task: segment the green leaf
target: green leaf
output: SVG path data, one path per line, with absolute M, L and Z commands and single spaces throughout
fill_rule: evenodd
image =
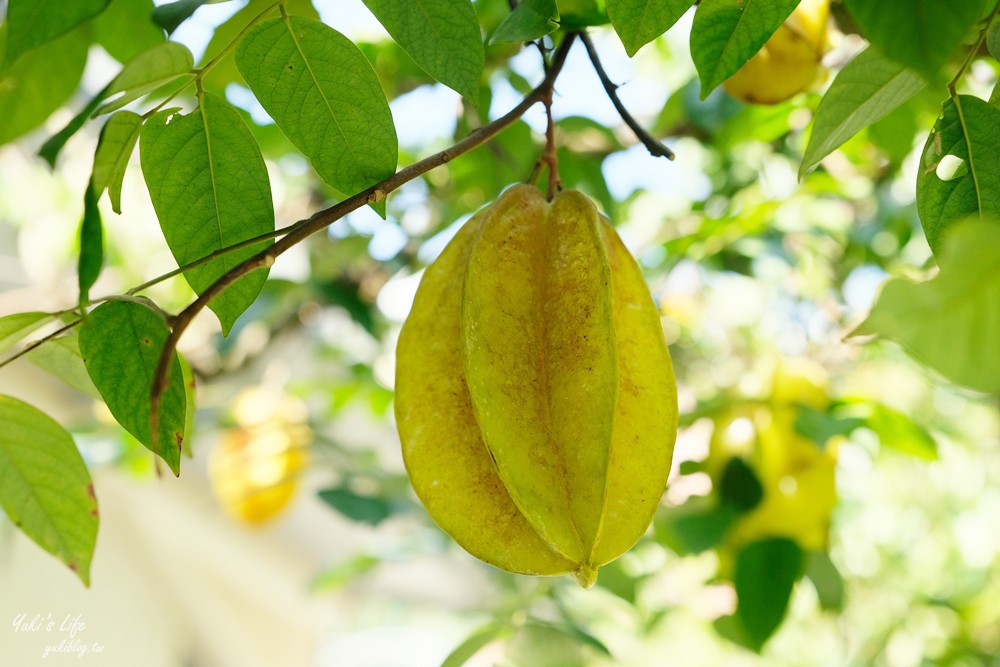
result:
M 862 33 L 866 37 L 884 53 L 906 66 L 916 70 L 932 81 L 938 79 L 941 68 L 953 54 L 964 38 L 980 17 L 985 0 L 966 0 L 954 4 L 933 0 L 846 0 L 847 7 Z
M 524 42 L 535 40 L 551 33 L 559 28 L 560 14 L 555 0 L 526 0 L 519 3 L 515 8 L 501 23 L 494 32 L 490 39 L 490 43 L 501 43 Z
M 95 283 L 103 266 L 104 256 L 104 236 L 102 220 L 98 206 L 98 195 L 91 180 L 86 189 L 84 196 L 84 212 L 79 231 L 80 254 L 78 260 L 78 266 L 79 304 L 84 305 L 89 302 L 89 290 Z
M 990 54 L 995 60 L 1000 58 L 1000 23 L 994 22 L 990 27 L 987 36 L 986 44 Z
M 759 651 L 779 626 L 785 614 L 795 582 L 800 576 L 803 565 L 803 552 L 794 541 L 782 538 L 772 538 L 750 543 L 737 554 L 734 573 L 734 583 L 738 601 L 735 617 L 745 633 L 751 648 Z
M 927 460 L 936 460 L 938 455 L 936 442 L 929 432 L 908 416 L 883 404 L 865 399 L 844 399 L 841 405 L 835 407 L 833 413 L 837 419 L 870 429 L 877 435 L 883 447 L 893 449 L 899 452 Z
M 221 57 L 209 70 L 205 71 L 202 82 L 205 89 L 223 96 L 226 88 L 231 83 L 245 84 L 236 66 L 233 51 L 230 46 L 245 29 L 266 10 L 271 8 L 264 16 L 278 16 L 279 9 L 272 0 L 251 0 L 248 4 L 216 28 L 199 64 L 203 66 L 214 59 Z M 289 0 L 283 6 L 285 13 L 317 19 L 320 16 L 309 0 Z
M 179 475 L 180 456 L 185 429 L 186 403 L 182 371 L 177 356 L 173 354 L 169 369 L 169 382 L 161 397 L 159 427 L 156 437 L 152 434 L 150 422 L 152 385 L 161 352 L 170 333 L 165 321 L 150 308 L 137 302 L 116 300 L 104 303 L 89 313 L 80 330 L 79 344 L 88 373 L 116 420 L 148 449 L 163 459 L 175 475 Z
M 87 468 L 69 433 L 47 415 L 32 406 L 7 396 L 0 396 L 0 505 L 16 526 L 46 551 L 60 559 L 89 587 L 90 569 L 99 523 L 97 502 Z
M 609 21 L 605 0 L 558 0 L 561 27 L 568 30 L 581 30 L 593 26 L 606 25 Z
M 347 518 L 374 526 L 380 523 L 391 515 L 392 511 L 391 504 L 385 500 L 377 497 L 359 495 L 344 487 L 320 490 L 318 494 L 322 500 Z
M 909 354 L 953 382 L 985 393 L 1000 394 L 1000 327 L 1000 234 L 1000 224 L 992 221 L 966 221 L 953 226 L 947 235 L 939 261 L 940 272 L 933 278 L 920 284 L 896 277 L 885 283 L 869 316 L 851 335 L 877 334 L 900 343 Z
M 224 100 L 205 93 L 201 105 L 187 116 L 161 111 L 146 122 L 140 134 L 140 158 L 143 174 L 166 241 L 179 265 L 185 265 L 221 249 L 274 230 L 274 213 L 268 176 L 260 150 L 238 112 Z M 242 277 L 215 298 L 208 306 L 219 316 L 224 335 L 228 334 L 236 320 L 257 297 L 266 279 L 267 270 L 256 270 Z M 195 292 L 201 294 L 220 276 L 269 245 L 270 240 L 226 254 L 183 273 Z
M 470 0 L 410 0 L 403 2 L 396 0 L 364 0 L 365 4 L 392 37 L 415 62 L 432 77 L 458 92 L 475 106 L 478 106 L 480 81 L 484 63 L 484 50 L 477 16 Z
M 718 504 L 706 498 L 692 499 L 678 508 L 662 509 L 658 512 L 654 522 L 656 539 L 679 555 L 698 554 L 721 544 L 729 530 L 742 513 L 739 508 L 731 504 Z
M 507 655 L 515 664 L 536 667 L 583 667 L 591 662 L 584 648 L 588 647 L 605 656 L 611 656 L 610 651 L 602 642 L 588 632 L 569 621 L 554 623 L 532 620 L 516 630 L 507 647 Z
M 702 0 L 696 12 L 691 32 L 690 47 L 692 56 L 701 81 L 701 99 L 705 99 L 717 86 L 734 74 L 758 51 L 789 16 L 800 0 Z
M 111 83 L 108 96 L 123 93 L 98 109 L 94 115 L 101 115 L 117 110 L 144 95 L 158 88 L 190 73 L 194 65 L 192 55 L 186 46 L 173 41 L 166 41 L 138 54 L 127 63 Z
M 75 30 L 51 43 L 47 48 L 34 50 L 18 58 L 17 62 L 0 67 L 0 144 L 9 142 L 41 124 L 75 92 L 82 76 L 87 57 L 88 39 L 81 30 Z M 0 28 L 0 37 L 6 31 Z
M 719 485 L 720 496 L 723 503 L 733 506 L 744 512 L 748 511 L 759 505 L 764 495 L 764 490 L 757 476 L 751 467 L 740 456 L 733 456 L 727 462 L 723 470 Z
M 346 584 L 361 575 L 373 569 L 380 563 L 380 559 L 370 554 L 361 554 L 329 567 L 319 574 L 310 584 L 310 588 L 313 593 L 328 593 Z
M 917 424 L 909 416 L 878 403 L 868 403 L 868 414 L 865 419 L 865 425 L 877 434 L 883 447 L 890 448 L 926 460 L 934 460 L 938 458 L 936 441 L 926 430 Z
M 101 394 L 94 385 L 86 369 L 79 346 L 79 341 L 77 333 L 58 337 L 36 347 L 26 354 L 26 358 L 39 367 L 61 380 L 69 386 L 90 397 L 101 400 Z
M 57 157 L 69 139 L 90 119 L 91 115 L 109 93 L 110 83 L 90 100 L 87 104 L 65 127 L 46 141 L 38 151 L 38 155 L 47 161 L 50 167 L 54 168 Z
M 798 405 L 796 418 L 794 426 L 796 432 L 808 438 L 822 448 L 833 437 L 839 435 L 845 436 L 863 424 L 864 420 L 853 414 L 845 415 L 838 411 L 832 413 L 822 410 L 818 410 L 806 405 Z
M 806 558 L 805 575 L 813 583 L 822 609 L 828 611 L 838 611 L 843 608 L 844 594 L 844 580 L 827 552 L 813 551 L 808 553 Z
M 7 42 L 6 63 L 13 63 L 24 53 L 68 33 L 88 19 L 102 12 L 111 0 L 9 0 L 7 12 L 8 37 Z M 51 57 L 53 52 L 46 49 L 44 56 Z
M 442 663 L 440 667 L 460 667 L 465 664 L 483 648 L 506 633 L 509 629 L 506 625 L 498 623 L 491 623 L 479 629 L 467 638 L 449 654 Z
M 152 13 L 152 20 L 166 30 L 168 34 L 173 32 L 180 24 L 186 20 L 200 7 L 205 4 L 213 4 L 227 0 L 176 0 L 176 1 L 157 6 Z
M 142 117 L 132 111 L 119 111 L 112 115 L 103 127 L 95 154 L 92 179 L 92 185 L 98 198 L 107 188 L 113 211 L 121 215 L 121 192 L 124 175 L 142 127 Z
M 252 29 L 236 49 L 237 67 L 260 102 L 296 147 L 306 155 L 321 178 L 336 189 L 349 194 L 357 193 L 392 175 L 397 164 L 397 139 L 388 103 L 373 69 L 358 48 L 344 36 L 318 21 L 294 16 L 265 20 Z
M 112 0 L 109 6 L 91 23 L 95 42 L 99 44 L 114 58 L 121 63 L 125 63 L 139 53 L 165 40 L 164 30 L 152 22 L 151 16 L 154 10 L 153 0 Z
M 999 217 L 1000 213 L 1000 136 L 995 129 L 1000 126 L 1000 110 L 976 97 L 963 95 L 958 98 L 962 110 L 950 99 L 945 102 L 942 113 L 928 139 L 921 158 L 921 167 L 917 175 L 917 206 L 919 217 L 931 249 L 938 255 L 945 231 L 957 220 L 973 215 Z M 947 156 L 959 169 L 952 174 L 939 174 L 939 167 Z
M 24 312 L 0 317 L 0 353 L 7 351 L 19 341 L 41 327 L 54 317 L 50 314 L 43 312 Z
M 694 3 L 694 0 L 607 0 L 607 11 L 612 24 L 619 36 L 629 56 L 633 56 L 643 46 L 658 37 L 672 27 Z
M 817 110 L 810 138 L 799 169 L 799 177 L 862 129 L 881 119 L 926 87 L 926 83 L 918 74 L 887 58 L 876 48 L 870 46 L 847 64 L 837 76 L 824 96 Z

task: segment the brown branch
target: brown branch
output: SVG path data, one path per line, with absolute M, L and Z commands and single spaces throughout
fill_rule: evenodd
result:
M 597 74 L 606 93 L 618 112 L 622 119 L 640 141 L 654 157 L 664 157 L 670 160 L 674 160 L 675 156 L 671 149 L 654 137 L 636 121 L 621 101 L 617 93 L 618 85 L 612 82 L 604 69 L 591 39 L 586 33 L 582 32 L 580 37 Z
M 505 115 L 477 129 L 449 148 L 428 157 L 397 172 L 392 176 L 336 204 L 292 225 L 286 235 L 272 245 L 234 267 L 221 276 L 173 319 L 173 328 L 161 353 L 151 389 L 151 433 L 158 434 L 160 399 L 167 385 L 171 358 L 183 333 L 197 315 L 220 293 L 238 279 L 256 270 L 270 267 L 278 256 L 311 235 L 322 230 L 351 212 L 367 204 L 373 204 L 384 200 L 388 194 L 408 182 L 485 143 L 524 115 L 527 110 L 551 92 L 554 82 L 563 66 L 577 33 L 569 33 L 554 55 L 544 80 L 515 107 Z

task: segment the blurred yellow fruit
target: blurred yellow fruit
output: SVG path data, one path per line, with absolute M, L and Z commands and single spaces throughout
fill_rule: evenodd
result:
M 241 393 L 234 402 L 234 416 L 242 425 L 225 432 L 209 457 L 208 472 L 213 491 L 224 510 L 233 517 L 251 524 L 260 524 L 280 514 L 291 501 L 297 486 L 296 475 L 307 463 L 307 447 L 312 435 L 310 429 L 300 421 L 304 419 L 304 407 L 294 398 L 272 395 L 258 388 L 252 388 Z M 281 406 L 291 408 L 291 414 L 281 412 Z M 268 396 L 273 400 L 265 402 L 258 400 Z M 246 410 L 255 405 L 259 412 Z
M 737 405 L 716 420 L 705 470 L 717 481 L 727 461 L 734 456 L 742 457 L 754 470 L 765 492 L 760 504 L 738 520 L 729 535 L 728 543 L 734 548 L 764 537 L 786 537 L 794 540 L 807 550 L 826 549 L 830 516 L 836 504 L 835 476 L 837 445 L 833 439 L 823 447 L 800 434 L 795 427 L 801 407 L 824 410 L 830 402 L 826 394 L 827 376 L 822 367 L 806 359 L 784 360 L 775 370 L 770 398 L 766 401 Z
M 803 0 L 790 17 L 784 22 L 759 51 L 738 71 L 722 85 L 735 98 L 751 104 L 775 104 L 786 100 L 807 89 L 817 81 L 823 69 L 821 63 L 827 41 L 827 21 L 829 13 L 829 0 Z

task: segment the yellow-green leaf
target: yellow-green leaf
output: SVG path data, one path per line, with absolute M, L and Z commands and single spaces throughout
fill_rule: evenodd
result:
M 0 395 L 0 505 L 16 526 L 41 547 L 65 563 L 89 587 L 90 569 L 99 523 L 97 501 L 87 468 L 69 433 L 51 418 L 36 408 L 12 397 Z

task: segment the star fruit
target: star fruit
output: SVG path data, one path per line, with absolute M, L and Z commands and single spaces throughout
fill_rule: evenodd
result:
M 630 549 L 648 528 L 667 481 L 677 426 L 676 382 L 658 314 L 638 267 L 613 228 L 584 194 L 572 190 L 558 193 L 550 203 L 535 186 L 517 184 L 467 222 L 424 275 L 398 343 L 395 411 L 405 464 L 415 492 L 435 522 L 473 556 L 506 571 L 534 575 L 572 574 L 584 587 L 594 586 L 598 568 Z

